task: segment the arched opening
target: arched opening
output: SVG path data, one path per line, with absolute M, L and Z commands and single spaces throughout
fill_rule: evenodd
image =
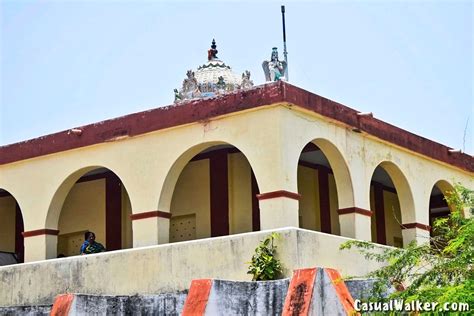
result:
M 255 231 L 260 229 L 258 202 L 256 196 L 259 192 L 255 177 L 249 162 L 243 153 L 233 146 L 225 144 L 211 145 L 186 161 L 184 166 L 178 174 L 174 168 L 179 168 L 182 158 L 188 156 L 189 152 L 184 153 L 170 170 L 169 177 L 176 174 L 177 178 L 169 205 L 169 210 L 171 214 L 170 224 L 169 241 L 174 242 Z M 168 181 L 165 185 L 172 186 L 172 179 Z M 160 209 L 166 209 L 168 205 L 162 205 Z M 169 189 L 164 188 L 164 192 Z
M 380 164 L 375 170 L 371 178 L 370 193 L 370 202 L 371 210 L 373 213 L 371 220 L 371 229 L 372 241 L 381 244 L 403 248 L 402 228 L 401 230 L 402 220 L 401 207 L 398 192 L 396 186 L 390 175 L 384 167 L 384 164 Z
M 96 240 L 104 245 L 108 251 L 129 248 L 133 245 L 132 241 L 131 206 L 129 197 L 124 185 L 116 174 L 105 168 L 99 167 L 83 172 L 79 175 L 74 174 L 70 177 L 80 177 L 65 194 L 64 202 L 61 207 L 57 226 L 59 231 L 57 247 L 57 257 L 78 255 L 86 232 L 91 231 L 96 234 Z M 65 181 L 64 186 L 69 181 Z
M 303 149 L 300 155 L 298 165 L 298 192 L 301 196 L 299 203 L 299 225 L 301 228 L 324 232 L 333 234 L 340 235 L 340 228 L 339 219 L 337 211 L 340 207 L 347 207 L 353 204 L 353 195 L 352 186 L 347 166 L 342 156 L 333 144 L 321 138 L 307 144 Z
M 438 219 L 448 217 L 451 211 L 450 207 L 445 199 L 450 192 L 454 192 L 454 187 L 446 181 L 440 179 L 433 187 L 431 191 L 429 205 L 429 225 L 433 228 L 434 221 Z M 436 233 L 435 230 L 431 229 L 429 234 L 433 237 Z
M 6 190 L 0 189 L 0 266 L 5 265 L 24 262 L 24 239 L 22 233 L 24 230 L 24 226 L 22 214 L 20 207 L 16 199 Z

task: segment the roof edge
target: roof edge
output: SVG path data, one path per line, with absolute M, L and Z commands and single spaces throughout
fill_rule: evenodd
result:
M 271 104 L 285 102 L 296 105 L 321 115 L 343 123 L 388 142 L 428 157 L 454 166 L 470 172 L 474 172 L 474 157 L 463 153 L 453 153 L 449 151 L 451 148 L 415 134 L 370 116 L 363 116 L 357 115 L 358 111 L 285 82 L 281 81 L 254 87 L 248 90 L 241 90 L 218 97 L 206 99 L 191 100 L 175 105 L 171 105 L 131 114 L 28 140 L 0 147 L 0 165 L 64 151 L 135 136 L 172 127 L 205 120 L 215 117 Z M 80 130 L 79 134 L 74 130 Z

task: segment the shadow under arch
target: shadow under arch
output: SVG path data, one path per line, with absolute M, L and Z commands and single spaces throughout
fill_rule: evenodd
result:
M 60 255 L 76 255 L 79 248 L 77 244 L 83 241 L 85 232 L 92 231 L 96 233 L 98 241 L 106 245 L 107 250 L 114 250 L 132 247 L 132 226 L 130 217 L 131 211 L 130 199 L 125 186 L 116 172 L 109 168 L 98 165 L 93 165 L 81 168 L 67 175 L 56 190 L 50 203 L 47 214 L 45 227 L 59 231 L 57 249 L 59 251 L 66 247 L 66 254 L 61 250 Z M 75 245 L 74 253 L 70 248 Z
M 433 224 L 436 219 L 444 217 L 448 217 L 454 206 L 447 203 L 446 199 L 451 193 L 455 192 L 454 186 L 450 182 L 446 180 L 437 180 L 431 188 L 429 199 L 429 210 L 428 208 L 429 216 L 429 225 L 433 228 Z M 431 229 L 430 232 L 431 236 L 433 236 L 433 229 Z
M 316 138 L 309 142 L 300 151 L 298 160 L 297 171 L 298 192 L 301 196 L 299 203 L 299 226 L 303 228 L 338 235 L 340 235 L 340 229 L 339 218 L 337 210 L 341 208 L 349 207 L 354 205 L 353 191 L 352 182 L 347 164 L 342 154 L 332 142 L 323 138 Z
M 372 222 L 372 240 L 378 243 L 399 247 L 403 247 L 402 224 L 415 222 L 416 217 L 415 214 L 414 199 L 410 185 L 406 177 L 402 171 L 394 162 L 388 161 L 383 161 L 374 168 L 371 178 L 371 188 L 368 193 L 373 213 L 371 220 Z
M 325 156 L 333 172 L 336 185 L 338 202 L 338 208 L 354 207 L 354 193 L 352 179 L 347 162 L 340 150 L 331 141 L 324 138 L 317 138 L 309 142 L 317 146 Z M 303 152 L 304 148 L 299 152 Z
M 158 211 L 171 213 L 169 241 L 191 240 L 197 238 L 211 237 L 261 229 L 260 225 L 257 199 L 258 189 L 257 180 L 254 175 L 252 166 L 245 153 L 231 143 L 220 141 L 214 141 L 197 144 L 183 151 L 171 166 L 163 182 L 158 202 Z M 173 226 L 186 224 L 193 222 L 191 229 L 195 229 L 195 237 L 189 234 L 188 239 L 176 239 L 171 232 Z M 246 203 L 247 207 L 243 216 L 241 203 Z M 190 221 L 185 220 L 187 215 L 191 216 Z M 233 221 L 233 217 L 239 217 L 238 220 Z M 242 187 L 236 184 L 241 181 Z M 210 227 L 201 228 L 206 225 Z M 239 195 L 242 199 L 237 198 Z
M 0 222 L 0 232 L 2 232 L 2 237 L 0 240 L 0 251 L 4 257 L 2 261 L 14 263 L 16 262 L 20 263 L 24 263 L 24 236 L 23 238 L 24 227 L 23 214 L 18 201 L 7 189 L 0 188 L 0 218 L 2 219 Z

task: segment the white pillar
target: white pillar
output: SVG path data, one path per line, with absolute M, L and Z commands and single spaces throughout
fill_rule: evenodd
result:
M 280 190 L 280 191 L 269 192 L 257 195 L 259 200 L 260 216 L 260 226 L 262 231 L 263 230 L 286 227 L 299 227 L 298 208 L 300 195 L 289 191 Z
M 402 227 L 403 246 L 406 247 L 414 240 L 419 245 L 430 241 L 430 227 L 419 223 L 410 223 L 408 224 L 403 224 Z
M 57 236 L 60 231 L 48 229 L 41 229 L 37 230 L 24 232 L 24 250 L 25 254 L 24 258 L 24 262 L 30 262 L 44 260 L 58 257 L 57 256 Z
M 355 207 L 350 207 L 352 208 L 347 208 L 338 210 L 341 236 L 352 238 L 360 240 L 371 241 L 371 221 L 372 211 L 359 208 Z
M 169 241 L 169 232 L 171 213 L 158 211 L 152 211 L 148 212 L 136 213 L 132 215 L 131 214 L 133 234 L 133 248 L 168 243 Z

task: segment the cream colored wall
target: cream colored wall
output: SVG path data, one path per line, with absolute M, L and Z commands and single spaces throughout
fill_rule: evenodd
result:
M 123 185 L 122 186 L 121 194 L 122 218 L 121 222 L 122 226 L 122 248 L 124 249 L 133 247 L 133 237 L 132 222 L 130 216 L 132 213 L 132 211 L 129 197 L 127 192 Z
M 228 155 L 228 181 L 229 203 L 229 233 L 232 234 L 247 232 L 252 232 L 252 197 L 251 174 L 251 168 L 248 161 L 242 153 L 234 153 Z
M 389 191 L 383 190 L 384 208 L 385 222 L 386 244 L 390 246 L 395 246 L 400 247 L 402 246 L 398 241 L 402 239 L 402 231 L 400 227 L 401 223 L 401 215 L 400 206 L 397 194 Z M 376 223 L 377 219 L 375 209 L 375 204 L 374 187 L 371 185 L 370 192 L 371 209 L 373 213 L 371 220 L 371 230 L 372 240 L 375 241 L 376 239 Z
M 355 207 L 370 209 L 369 194 L 371 178 L 376 167 L 386 160 L 398 167 L 407 184 L 401 191 L 398 187 L 403 222 L 428 224 L 428 208 L 431 189 L 438 180 L 459 181 L 469 188 L 474 188 L 474 174 L 390 144 L 365 133 L 353 133 L 352 128 L 296 106 L 276 104 L 264 107 L 141 135 L 33 158 L 0 166 L 0 186 L 14 195 L 21 206 L 26 231 L 46 228 L 55 229 L 63 201 L 76 180 L 86 172 L 101 166 L 107 168 L 117 174 L 124 184 L 130 196 L 133 213 L 147 212 L 151 210 L 169 211 L 174 187 L 178 177 L 188 160 L 205 148 L 213 144 L 229 143 L 235 146 L 244 153 L 251 165 L 262 193 L 280 190 L 297 192 L 297 163 L 303 147 L 310 141 L 327 141 L 317 144 L 328 158 L 335 173 L 340 208 Z M 278 227 L 298 222 L 298 204 L 283 198 L 275 201 L 265 200 L 260 203 L 262 227 Z M 45 259 L 50 246 L 39 247 L 30 237 L 25 240 L 26 261 Z M 152 245 L 160 234 L 157 224 L 154 229 L 149 229 L 140 235 L 137 245 Z M 342 225 L 340 234 L 365 239 L 368 228 L 358 229 Z M 345 221 L 349 225 L 360 221 Z M 394 179 L 395 184 L 404 182 Z
M 387 245 L 392 246 L 396 246 L 401 247 L 402 245 L 394 239 L 402 240 L 402 234 L 400 225 L 401 223 L 401 215 L 400 206 L 397 194 L 383 190 L 384 203 L 385 221 L 386 237 Z
M 337 210 L 339 209 L 338 202 L 338 194 L 334 177 L 333 173 L 328 175 L 329 193 L 330 206 L 331 228 L 331 233 L 335 235 L 340 235 L 340 229 L 339 216 Z
M 321 139 L 330 142 L 335 150 L 328 150 L 316 142 L 328 159 L 335 173 L 338 188 L 342 187 L 351 188 L 344 190 L 338 189 L 339 208 L 355 206 L 364 209 L 370 209 L 369 191 L 371 178 L 376 167 L 381 164 L 391 176 L 399 195 L 403 223 L 417 222 L 423 224 L 428 224 L 428 212 L 429 196 L 433 185 L 439 180 L 458 181 L 470 188 L 474 188 L 474 174 L 396 146 L 365 133 L 354 133 L 352 129 L 339 122 L 333 122 L 315 113 L 295 107 L 290 108 L 285 113 L 281 122 L 282 129 L 279 135 L 285 135 L 281 151 L 288 154 L 288 159 L 296 165 L 301 151 L 308 142 Z M 339 171 L 345 168 L 338 168 L 333 165 L 334 160 L 338 165 L 345 165 L 350 172 L 350 177 L 344 178 L 344 173 Z M 364 232 L 371 231 L 364 228 L 356 238 L 364 239 Z M 352 227 L 343 227 L 348 232 L 354 231 Z M 345 234 L 341 226 L 341 234 Z
M 318 175 L 317 170 L 307 167 L 299 165 L 298 168 L 298 193 L 302 195 L 299 201 L 299 217 L 300 219 L 299 223 L 301 228 L 318 231 L 321 231 L 319 196 L 319 190 L 317 185 L 318 181 Z
M 0 267 L 0 279 L 3 283 L 0 287 L 0 306 L 7 306 L 37 304 L 51 304 L 56 294 L 69 293 L 81 293 L 119 295 L 154 294 L 187 290 L 193 279 L 214 278 L 251 281 L 245 262 L 249 261 L 260 241 L 274 230 L 219 237 L 209 239 L 117 251 L 107 253 L 50 260 L 41 262 L 5 267 Z M 364 275 L 383 264 L 373 261 L 368 261 L 356 250 L 339 250 L 339 245 L 348 240 L 347 238 L 294 228 L 276 230 L 282 236 L 275 242 L 278 248 L 277 255 L 283 264 L 285 277 L 291 277 L 293 270 L 311 267 L 331 267 L 340 271 L 343 276 Z
M 93 231 L 96 235 L 96 241 L 106 245 L 105 218 L 105 179 L 76 183 L 71 190 L 66 199 L 60 216 L 58 228 L 59 232 L 58 240 L 62 235 L 85 231 Z M 76 254 L 80 253 L 78 248 Z
M 11 195 L 6 197 L 0 197 L 0 251 L 11 252 L 15 252 L 15 240 L 16 218 L 16 203 L 15 199 Z
M 374 188 L 371 184 L 370 189 L 370 210 L 372 211 L 371 222 L 371 240 L 375 242 L 377 238 L 375 237 L 377 236 L 376 229 L 376 221 L 375 202 Z
M 209 162 L 208 158 L 191 162 L 184 168 L 179 178 L 175 188 L 171 204 L 171 213 L 173 217 L 187 215 L 195 214 L 196 218 L 196 238 L 205 238 L 211 236 L 210 209 L 210 189 Z
M 298 193 L 302 195 L 299 203 L 300 227 L 306 229 L 321 231 L 320 208 L 320 204 L 318 178 L 318 171 L 311 168 L 299 165 L 298 168 Z M 339 217 L 337 211 L 338 207 L 337 190 L 334 177 L 332 174 L 328 174 L 330 212 L 331 224 L 331 234 L 340 235 Z

